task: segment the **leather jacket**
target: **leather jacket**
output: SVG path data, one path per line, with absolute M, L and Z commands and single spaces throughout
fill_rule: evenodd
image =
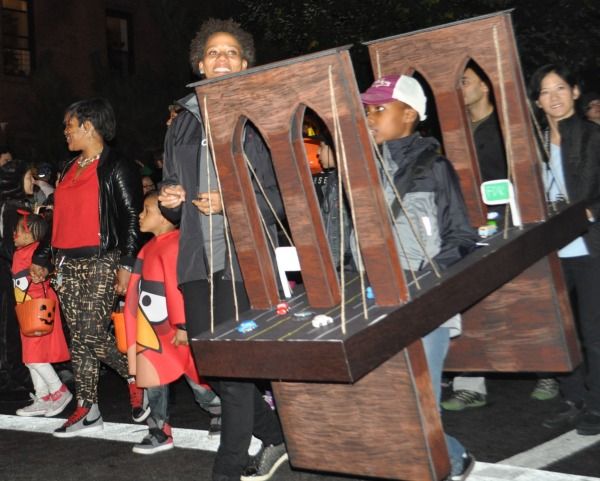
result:
M 563 162 L 563 167 L 566 186 L 570 201 L 584 200 L 588 208 L 596 220 L 590 224 L 588 231 L 583 237 L 591 256 L 595 257 L 600 256 L 600 126 L 582 118 L 576 114 L 568 118 L 561 120 L 558 125 L 561 138 L 561 147 Z
M 138 252 L 141 246 L 141 238 L 139 228 L 138 216 L 143 206 L 143 198 L 141 176 L 137 167 L 134 163 L 122 160 L 116 154 L 109 146 L 105 145 L 99 160 L 97 171 L 99 186 L 99 200 L 100 242 L 98 256 L 113 250 L 118 250 L 120 255 L 119 264 L 133 266 Z M 34 263 L 39 258 L 49 258 L 49 245 L 40 246 L 34 256 Z M 61 174 L 61 179 L 71 167 L 76 159 L 76 157 L 66 164 Z

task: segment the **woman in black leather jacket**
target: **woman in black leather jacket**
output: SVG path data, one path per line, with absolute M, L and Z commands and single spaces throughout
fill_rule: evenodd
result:
M 586 120 L 578 115 L 574 104 L 581 93 L 572 74 L 565 67 L 558 65 L 545 65 L 537 70 L 530 81 L 531 98 L 544 115 L 547 125 L 545 133 L 545 149 L 547 157 L 543 163 L 542 172 L 548 205 L 558 207 L 563 203 L 585 201 L 590 222 L 589 231 L 558 251 L 579 330 L 585 362 L 569 375 L 558 377 L 564 401 L 555 414 L 544 421 L 544 426 L 551 427 L 574 425 L 580 435 L 600 435 L 600 297 L 597 292 L 600 285 L 600 203 L 600 126 Z
M 128 376 L 126 357 L 118 352 L 114 339 L 108 328 L 116 295 L 125 295 L 132 266 L 140 246 L 140 237 L 137 217 L 142 207 L 141 178 L 134 163 L 120 160 L 105 142 L 114 138 L 116 123 L 112 106 L 104 99 L 96 98 L 77 102 L 68 107 L 65 114 L 65 135 L 69 150 L 81 153 L 65 166 L 55 193 L 53 224 L 51 244 L 56 268 L 55 286 L 64 316 L 71 332 L 71 352 L 78 403 L 76 409 L 63 426 L 53 432 L 56 437 L 68 437 L 103 427 L 103 423 L 98 406 L 97 387 L 100 361 L 110 366 L 124 378 Z M 137 388 L 133 379 L 128 379 L 134 420 L 141 421 L 149 414 L 141 408 L 141 390 Z M 32 278 L 48 274 L 46 269 L 32 265 Z M 44 253 L 36 252 L 36 259 Z

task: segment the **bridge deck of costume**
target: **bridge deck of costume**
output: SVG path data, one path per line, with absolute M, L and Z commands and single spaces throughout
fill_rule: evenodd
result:
M 547 220 L 520 68 L 509 13 L 501 13 L 369 43 L 369 50 L 376 77 L 391 73 L 420 74 L 434 94 L 446 154 L 456 168 L 473 225 L 483 225 L 486 213 L 478 193 L 480 175 L 460 88 L 460 78 L 469 59 L 478 62 L 493 84 L 511 174 L 525 228 L 510 228 L 506 239 L 500 235 L 438 277 L 422 279 L 421 290 L 406 282 L 397 253 L 348 51 L 342 48 L 255 68 L 238 74 L 197 83 L 196 90 L 214 148 L 227 216 L 252 310 L 241 314 L 241 319 L 253 319 L 258 327 L 249 333 L 239 333 L 235 319 L 192 341 L 197 361 L 204 375 L 271 379 L 291 461 L 295 467 L 390 479 L 439 480 L 449 473 L 449 463 L 439 415 L 420 338 L 457 312 L 463 312 L 463 335 L 454 342 L 445 367 L 463 371 L 570 371 L 581 360 L 569 305 L 557 257 L 553 251 L 585 230 L 584 206 L 576 205 Z M 302 141 L 302 122 L 307 106 L 316 112 L 338 139 L 338 168 L 343 170 L 345 195 L 351 197 L 356 231 L 368 280 L 375 294 L 364 319 L 360 281 L 351 277 L 342 287 L 330 253 Z M 290 301 L 291 312 L 284 316 L 274 314 L 280 296 L 268 245 L 241 143 L 243 126 L 249 119 L 260 131 L 270 149 L 288 221 L 301 264 L 304 290 Z M 293 314 L 307 310 L 332 315 L 334 324 L 319 328 Z M 343 300 L 345 328 L 342 332 L 340 311 Z

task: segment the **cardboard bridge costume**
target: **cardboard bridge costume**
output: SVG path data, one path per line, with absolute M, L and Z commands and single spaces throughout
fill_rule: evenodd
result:
M 463 371 L 570 371 L 581 361 L 570 308 L 555 250 L 576 237 L 588 227 L 583 205 L 576 204 L 547 219 L 531 126 L 509 13 L 501 13 L 369 43 L 369 50 L 376 75 L 420 73 L 431 88 L 436 101 L 446 154 L 456 169 L 473 226 L 485 223 L 485 208 L 477 192 L 481 178 L 459 84 L 465 66 L 472 58 L 486 71 L 492 83 L 507 151 L 509 176 L 515 188 L 519 210 L 525 225 L 487 239 L 488 244 L 437 276 L 404 278 L 347 48 L 341 48 L 301 57 L 194 84 L 221 182 L 224 209 L 252 309 L 192 340 L 194 354 L 204 375 L 271 379 L 291 464 L 296 467 L 380 478 L 431 481 L 443 479 L 451 470 L 421 339 L 457 312 L 463 312 L 463 335 L 452 347 L 446 366 Z M 335 138 L 337 163 L 368 281 L 375 299 L 365 299 L 365 279 L 336 271 L 326 237 L 302 139 L 302 122 L 307 106 L 319 115 Z M 304 288 L 288 299 L 289 313 L 276 314 L 280 297 L 268 242 L 264 233 L 241 141 L 244 125 L 249 119 L 262 134 L 269 148 L 301 268 Z M 334 323 L 317 328 L 311 320 L 316 313 L 332 317 Z M 361 430 L 347 430 L 347 418 L 361 419 Z M 317 411 L 320 423 L 308 422 Z

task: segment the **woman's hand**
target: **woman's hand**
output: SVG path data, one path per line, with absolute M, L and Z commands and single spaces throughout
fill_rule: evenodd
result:
M 116 294 L 121 296 L 125 296 L 131 274 L 129 270 L 122 268 L 118 268 L 116 275 L 115 286 L 114 286 Z
M 184 188 L 180 185 L 166 185 L 161 187 L 158 198 L 159 201 L 164 207 L 173 209 L 178 207 L 185 201 L 186 197 L 186 193 Z
M 218 191 L 212 191 L 210 192 L 198 193 L 198 199 L 191 202 L 197 207 L 199 211 L 205 215 L 213 214 L 217 214 L 221 213 L 223 209 L 222 207 L 221 198 Z
M 34 264 L 31 264 L 29 271 L 33 283 L 41 283 L 45 281 L 47 277 L 49 272 L 47 268 L 45 267 Z

